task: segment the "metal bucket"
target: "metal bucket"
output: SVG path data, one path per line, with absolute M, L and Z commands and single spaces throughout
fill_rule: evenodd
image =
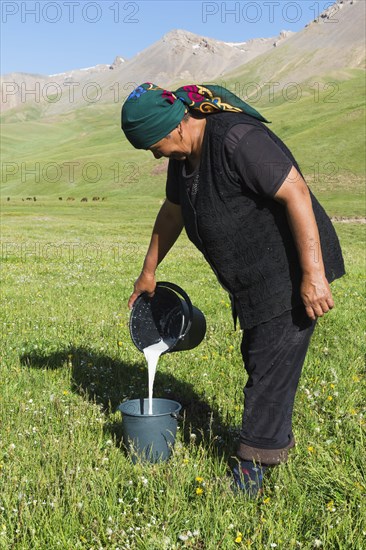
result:
M 192 304 L 190 299 L 186 292 L 175 284 L 167 282 L 157 282 L 154 295 L 151 299 L 146 292 L 140 295 L 136 300 L 132 309 L 129 324 L 131 338 L 137 348 L 142 351 L 147 347 L 157 343 L 162 340 L 170 347 L 163 353 L 193 349 L 200 344 L 206 334 L 206 321 L 202 312 Z
M 178 416 L 181 406 L 178 402 L 172 400 L 157 398 L 153 398 L 153 414 L 148 414 L 148 399 L 141 399 L 127 401 L 119 405 L 117 409 L 121 411 L 122 417 L 123 441 L 135 464 L 138 460 L 147 461 L 153 463 L 166 461 L 171 454 L 175 441 L 178 422 Z

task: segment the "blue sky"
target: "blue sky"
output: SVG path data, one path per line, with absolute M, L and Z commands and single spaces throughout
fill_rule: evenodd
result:
M 276 36 L 282 30 L 298 31 L 334 2 L 321 0 L 246 0 L 242 1 L 152 0 L 135 1 L 105 0 L 9 1 L 1 0 L 1 74 L 12 72 L 23 72 L 39 74 L 52 74 L 103 63 L 112 63 L 117 54 L 129 59 L 159 39 L 170 30 L 180 28 L 200 35 L 230 42 L 241 42 L 252 38 Z

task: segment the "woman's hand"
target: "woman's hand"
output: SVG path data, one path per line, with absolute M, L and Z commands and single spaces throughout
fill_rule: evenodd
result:
M 134 287 L 134 291 L 131 295 L 129 299 L 128 304 L 129 309 L 132 309 L 134 303 L 138 296 L 144 292 L 148 292 L 149 296 L 153 296 L 155 289 L 156 285 L 156 281 L 154 273 L 151 273 L 143 271 L 135 282 Z
M 274 199 L 285 206 L 289 224 L 298 253 L 300 265 L 303 273 L 300 291 L 307 315 L 313 320 L 322 316 L 335 306 L 329 284 L 326 278 L 320 243 L 320 238 L 316 220 L 314 215 L 310 193 L 305 181 L 294 166 L 291 171 L 275 195 Z
M 319 273 L 305 274 L 303 276 L 300 292 L 308 316 L 313 320 L 322 316 L 335 306 L 329 284 L 325 276 L 320 271 Z

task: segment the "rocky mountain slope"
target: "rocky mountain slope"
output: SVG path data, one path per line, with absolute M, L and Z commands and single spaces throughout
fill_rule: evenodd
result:
M 366 2 L 362 0 L 338 0 L 303 30 L 290 37 L 282 46 L 258 56 L 252 61 L 225 75 L 228 82 L 239 80 L 243 82 L 248 80 L 260 83 L 271 82 L 279 86 L 284 86 L 290 83 L 301 83 L 311 78 L 321 79 L 322 75 L 327 78 L 332 75 L 340 79 L 346 75 L 348 69 L 357 68 L 365 68 L 365 26 Z
M 366 2 L 362 0 L 335 0 L 337 1 L 300 32 L 292 33 L 284 31 L 277 37 L 264 39 L 260 38 L 239 43 L 227 43 L 204 37 L 182 30 L 173 30 L 129 60 L 117 56 L 112 65 L 102 65 L 49 76 L 37 75 L 12 74 L 2 77 L 2 91 L 1 106 L 7 121 L 57 115 L 81 107 L 104 103 L 120 103 L 142 81 L 151 81 L 168 88 L 184 83 L 201 82 L 215 82 L 219 84 L 255 82 L 261 85 L 268 81 L 284 85 L 290 82 L 300 83 L 313 76 L 328 75 L 335 71 L 342 77 L 342 71 L 356 67 L 365 67 L 365 14 Z
M 184 30 L 172 30 L 158 41 L 128 60 L 118 56 L 111 65 L 99 65 L 86 69 L 75 70 L 49 76 L 14 73 L 1 77 L 2 98 L 1 103 L 3 112 L 26 105 L 34 107 L 46 114 L 55 114 L 95 102 L 106 102 L 121 101 L 138 84 L 143 81 L 153 81 L 167 87 L 174 82 L 184 80 L 188 82 L 201 81 L 211 81 L 228 71 L 237 67 L 272 49 L 277 45 L 286 42 L 293 33 L 284 31 L 278 36 L 273 38 L 260 38 L 238 43 L 228 43 L 196 35 Z M 36 90 L 32 95 L 31 90 Z

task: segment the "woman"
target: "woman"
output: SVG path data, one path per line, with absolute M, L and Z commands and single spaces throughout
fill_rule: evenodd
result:
M 155 291 L 155 270 L 173 245 L 184 227 L 190 239 L 201 251 L 230 297 L 235 322 L 238 317 L 243 333 L 241 352 L 249 378 L 244 390 L 245 402 L 238 452 L 238 465 L 233 469 L 235 485 L 253 497 L 261 490 L 263 474 L 267 468 L 287 460 L 288 450 L 295 445 L 292 429 L 292 415 L 294 400 L 304 360 L 317 319 L 334 307 L 329 283 L 344 275 L 343 257 L 335 231 L 326 213 L 307 187 L 295 158 L 283 142 L 263 124 L 266 120 L 256 111 L 225 88 L 199 85 L 185 86 L 172 93 L 150 83 L 144 83 L 131 93 L 122 107 L 122 128 L 127 138 L 135 148 L 150 150 L 156 159 L 166 156 L 169 160 L 165 202 L 158 214 L 142 270 L 129 301 L 130 308 L 140 293 Z

